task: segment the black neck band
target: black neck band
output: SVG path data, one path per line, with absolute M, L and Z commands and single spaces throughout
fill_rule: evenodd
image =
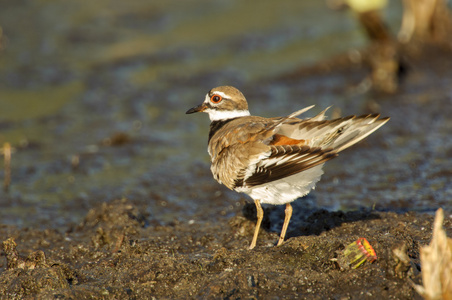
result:
M 209 143 L 211 139 L 215 133 L 219 130 L 225 125 L 231 121 L 235 119 L 237 119 L 237 116 L 236 118 L 232 118 L 223 120 L 212 121 L 210 125 L 210 128 L 208 141 Z

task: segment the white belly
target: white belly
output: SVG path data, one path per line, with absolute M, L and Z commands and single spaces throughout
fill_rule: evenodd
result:
M 322 168 L 324 164 L 322 164 L 297 174 L 278 180 L 262 185 L 251 187 L 253 188 L 237 188 L 236 191 L 245 193 L 255 200 L 260 200 L 261 203 L 266 203 L 276 205 L 286 204 L 295 200 L 300 197 L 307 195 L 310 191 L 310 190 L 315 188 L 315 184 L 319 181 L 323 172 Z

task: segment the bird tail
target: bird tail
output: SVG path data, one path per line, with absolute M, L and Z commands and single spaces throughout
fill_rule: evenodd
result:
M 278 133 L 289 137 L 293 139 L 304 139 L 310 147 L 332 148 L 335 152 L 339 152 L 362 140 L 382 126 L 390 119 L 384 118 L 379 119 L 380 114 L 373 114 L 358 116 L 352 116 L 330 120 L 320 120 L 324 117 L 322 112 L 319 117 L 293 122 L 287 121 L 278 128 Z
M 335 129 L 327 135 L 321 144 L 322 147 L 332 147 L 337 153 L 357 143 L 365 138 L 382 126 L 390 119 L 388 118 L 383 118 L 379 119 L 380 115 L 378 114 L 373 114 L 371 115 L 364 115 L 356 117 L 354 116 L 348 119 L 346 117 L 343 122 L 339 122 Z M 333 124 L 334 120 L 332 120 Z

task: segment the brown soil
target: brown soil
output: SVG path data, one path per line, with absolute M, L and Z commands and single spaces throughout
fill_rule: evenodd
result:
M 248 250 L 255 223 L 254 205 L 244 204 L 243 214 L 219 217 L 215 222 L 197 216 L 210 209 L 216 211 L 225 205 L 227 196 L 221 195 L 204 204 L 204 209 L 188 221 L 162 222 L 157 216 L 140 213 L 147 210 L 147 204 L 139 201 L 113 200 L 91 209 L 80 224 L 59 228 L 52 227 L 45 229 L 0 225 L 0 238 L 3 242 L 0 263 L 0 298 L 11 299 L 83 299 L 87 298 L 102 299 L 185 299 L 190 298 L 213 299 L 284 299 L 298 298 L 317 299 L 416 299 L 421 297 L 413 290 L 413 284 L 420 284 L 421 268 L 419 257 L 420 246 L 428 244 L 432 235 L 433 214 L 413 212 L 400 213 L 367 209 L 351 212 L 330 212 L 324 209 L 300 207 L 310 199 L 298 199 L 285 244 L 276 248 L 281 218 L 281 207 L 266 208 L 264 224 L 255 250 Z M 343 249 L 361 237 L 366 238 L 374 248 L 378 257 L 374 263 L 367 262 L 355 269 L 344 264 Z M 335 66 L 325 63 L 319 68 L 329 72 L 349 72 L 351 77 L 366 73 L 356 66 L 339 68 L 343 62 L 336 62 Z M 450 52 L 446 52 L 428 61 L 432 70 L 446 68 L 449 75 Z M 289 81 L 309 76 L 323 76 L 318 67 L 277 79 Z M 447 234 L 452 237 L 452 219 L 448 217 L 444 225 Z M 127 144 L 128 139 L 120 136 L 112 144 Z M 67 206 L 70 211 L 78 204 L 74 201 Z M 202 182 L 198 179 L 199 191 L 203 192 Z M 203 173 L 209 168 L 203 165 Z M 445 202 L 449 199 L 434 199 Z
M 124 199 L 105 203 L 89 211 L 83 222 L 65 232 L 53 230 L 20 229 L 8 226 L 0 226 L 0 236 L 12 237 L 17 244 L 18 258 L 14 253 L 14 243 L 10 240 L 4 242 L 4 252 L 8 257 L 9 268 L 4 258 L 0 266 L 0 296 L 11 299 L 32 298 L 80 299 L 85 298 L 179 298 L 238 299 L 273 298 L 348 299 L 355 298 L 407 299 L 420 298 L 413 289 L 413 283 L 420 283 L 419 247 L 430 241 L 433 216 L 427 214 L 380 212 L 375 211 L 343 212 L 312 211 L 298 227 L 291 230 L 291 237 L 280 247 L 273 246 L 279 233 L 262 231 L 256 248 L 251 251 L 247 249 L 255 222 L 240 215 L 214 223 L 183 223 L 164 226 L 149 226 L 146 217 L 140 214 L 140 208 Z M 334 259 L 340 257 L 344 248 L 360 237 L 366 237 L 377 253 L 378 259 L 372 264 L 367 262 L 356 269 L 348 268 L 341 269 Z M 252 205 L 245 205 L 244 215 L 252 214 Z M 449 217 L 444 224 L 451 234 L 452 223 Z M 271 209 L 266 209 L 267 216 Z

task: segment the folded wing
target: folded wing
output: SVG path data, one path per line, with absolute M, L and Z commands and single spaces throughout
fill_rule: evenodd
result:
M 249 166 L 239 172 L 235 182 L 235 188 L 240 187 L 251 187 L 263 184 L 287 177 L 311 168 L 337 156 L 337 153 L 331 149 L 312 148 L 308 146 L 290 145 L 278 145 L 276 146 L 270 146 L 270 151 L 250 162 Z

